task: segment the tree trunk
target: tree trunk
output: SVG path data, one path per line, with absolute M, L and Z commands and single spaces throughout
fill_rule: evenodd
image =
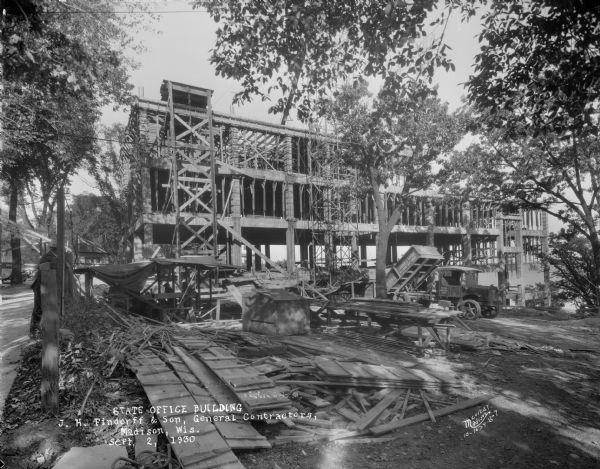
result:
M 20 236 L 17 231 L 13 234 L 11 234 L 11 243 L 12 265 L 10 280 L 12 285 L 23 284 L 22 271 L 21 246 Z M 9 219 L 16 223 L 17 219 L 18 196 L 19 194 L 18 185 L 15 181 L 11 181 L 10 190 L 9 213 Z
M 600 240 L 598 236 L 593 236 L 591 240 L 591 244 L 593 257 L 595 274 L 595 278 L 591 279 L 593 284 L 595 288 L 594 296 L 595 296 L 594 300 L 595 305 L 598 310 L 598 313 L 600 313 Z
M 390 230 L 387 225 L 388 224 L 379 222 L 379 232 L 376 237 L 376 297 L 378 298 L 387 299 L 386 270 L 386 263 L 389 240 L 390 234 Z

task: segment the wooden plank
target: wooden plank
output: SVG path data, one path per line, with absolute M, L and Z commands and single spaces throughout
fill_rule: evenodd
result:
M 212 369 L 213 364 L 222 365 L 223 360 L 216 363 L 212 360 L 204 361 L 207 355 L 217 355 L 230 352 L 213 345 L 203 353 L 198 356 L 205 368 L 197 363 L 178 347 L 173 349 L 194 373 L 202 373 L 206 377 L 206 368 L 218 378 L 221 385 L 226 386 L 229 391 L 233 393 L 246 409 L 250 412 L 261 409 L 272 409 L 288 407 L 292 402 L 282 394 L 282 390 L 271 380 L 263 376 L 256 376 L 260 374 L 253 366 L 246 365 L 244 374 L 240 374 L 240 370 Z M 215 386 L 213 381 L 210 386 Z M 203 378 L 197 375 L 203 382 Z
M 408 389 L 403 403 L 402 404 L 401 412 L 398 418 L 398 420 L 399 420 L 403 419 L 408 405 L 409 398 L 410 398 L 411 391 L 412 390 Z M 395 406 L 393 410 L 397 410 Z M 400 401 L 397 402 L 400 403 Z M 396 418 L 392 419 L 395 420 L 395 419 Z
M 425 395 L 422 390 L 420 390 L 420 394 L 423 401 L 428 414 L 431 420 L 431 421 L 435 423 L 436 421 L 435 417 L 432 411 L 429 403 Z
M 172 346 L 173 350 L 186 366 L 216 400 L 220 404 L 230 404 L 237 401 L 234 393 L 218 379 L 218 377 L 203 363 L 197 360 L 195 360 L 184 352 L 180 347 Z
M 243 465 L 238 460 L 225 440 L 221 436 L 212 422 L 202 422 L 202 426 L 186 425 L 191 433 L 180 435 L 177 427 L 183 424 L 170 419 L 170 417 L 185 419 L 181 414 L 161 413 L 158 419 L 166 434 L 173 437 L 199 435 L 193 441 L 185 444 L 173 444 L 172 448 L 183 469 L 199 469 L 220 468 L 243 469 Z M 138 360 L 134 358 L 129 359 L 128 363 L 135 373 L 148 377 L 144 373 L 150 370 L 154 370 L 158 376 L 165 375 L 166 379 L 157 379 L 157 383 L 144 385 L 144 389 L 148 395 L 151 405 L 155 406 L 164 405 L 156 399 L 157 391 L 163 388 L 161 382 L 166 381 L 174 381 L 178 378 L 164 363 L 158 364 L 158 357 L 152 355 Z M 183 383 L 179 381 L 179 390 L 178 394 L 182 397 L 176 401 L 170 401 L 169 406 L 184 405 L 192 409 L 196 401 L 185 387 Z M 177 385 L 173 384 L 164 394 L 172 394 Z M 151 362 L 150 366 L 144 363 Z M 193 426 L 195 431 L 190 431 Z
M 357 422 L 361 420 L 361 415 L 357 413 L 352 410 L 345 407 L 343 407 L 337 410 L 338 413 L 347 419 L 352 421 L 353 422 Z
M 397 420 L 379 426 L 371 427 L 370 432 L 376 435 L 380 435 L 416 423 L 428 420 L 430 417 L 428 413 L 424 413 L 413 417 Z M 481 404 L 482 403 L 494 397 L 490 395 L 485 395 L 483 396 L 471 399 L 433 411 L 434 417 L 440 417 Z
M 235 416 L 230 415 L 231 421 L 215 421 L 213 422 L 219 433 L 223 436 L 230 447 L 234 449 L 267 449 L 272 446 L 265 437 L 256 431 L 249 421 L 238 420 Z M 225 388 L 225 392 L 232 397 L 228 397 L 222 402 L 217 402 L 216 397 L 212 395 L 205 389 L 200 386 L 203 382 L 199 377 L 192 373 L 180 356 L 175 357 L 171 356 L 168 361 L 175 367 L 180 370 L 184 369 L 189 371 L 188 373 L 182 372 L 180 376 L 184 375 L 187 377 L 184 384 L 190 391 L 198 390 L 194 392 L 191 392 L 196 403 L 200 406 L 206 405 L 210 408 L 215 404 L 221 404 L 230 406 L 236 402 L 236 397 L 229 390 Z M 192 364 L 205 379 L 211 388 L 215 389 L 216 384 L 217 393 L 221 393 L 225 387 L 219 386 L 218 378 L 208 370 L 202 370 L 203 364 L 197 360 L 192 360 Z M 180 353 L 181 349 L 175 347 Z
M 364 430 L 374 423 L 381 414 L 386 409 L 395 402 L 397 397 L 396 394 L 384 397 L 381 401 L 364 415 L 356 424 L 356 428 L 361 431 Z

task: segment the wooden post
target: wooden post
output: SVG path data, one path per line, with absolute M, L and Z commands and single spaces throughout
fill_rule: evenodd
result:
M 64 314 L 65 278 L 65 235 L 64 237 L 65 219 L 64 215 L 65 207 L 65 200 L 64 185 L 58 188 L 56 201 L 57 209 L 57 217 L 56 221 L 57 225 L 57 260 L 56 277 L 58 292 L 58 299 L 57 297 L 60 318 Z
M 47 411 L 55 415 L 58 413 L 59 349 L 59 308 L 57 296 L 57 286 L 56 271 L 50 268 L 51 263 L 40 264 L 41 278 L 41 303 L 43 312 L 41 321 L 42 341 L 41 388 L 41 394 L 42 408 Z
M 86 271 L 84 275 L 85 275 L 84 280 L 85 278 L 85 294 L 86 298 L 91 299 L 92 297 L 93 279 L 93 275 L 91 271 Z
M 177 158 L 176 145 L 175 123 L 173 95 L 172 83 L 169 80 L 168 85 L 168 96 L 169 118 L 169 131 L 171 159 L 172 187 L 171 185 L 173 205 L 175 212 L 175 257 L 178 258 L 181 256 L 180 228 L 180 213 L 179 190 L 179 181 L 178 176 L 179 166 Z M 173 281 L 173 288 L 175 284 Z

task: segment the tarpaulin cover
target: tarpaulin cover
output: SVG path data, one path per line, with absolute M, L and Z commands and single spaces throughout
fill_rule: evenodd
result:
M 94 276 L 108 284 L 135 293 L 140 293 L 148 278 L 158 272 L 161 267 L 166 267 L 173 268 L 177 266 L 197 267 L 200 270 L 211 270 L 230 271 L 238 269 L 237 266 L 221 263 L 217 260 L 213 258 L 202 256 L 194 256 L 175 259 L 154 259 L 150 261 L 146 261 L 127 264 L 105 265 L 89 266 L 82 268 L 75 269 L 75 273 L 83 273 L 87 271 L 92 272 Z
M 128 264 L 108 265 L 90 266 L 88 269 L 93 272 L 94 276 L 110 285 L 111 285 L 134 292 L 139 293 L 149 277 L 155 273 L 158 267 L 155 262 L 147 261 Z

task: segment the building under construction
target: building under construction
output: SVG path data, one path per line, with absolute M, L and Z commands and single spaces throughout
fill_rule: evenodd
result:
M 132 239 L 134 259 L 212 254 L 228 264 L 238 265 L 249 271 L 269 269 L 295 276 L 368 264 L 368 246 L 374 246 L 378 227 L 374 202 L 371 196 L 358 199 L 351 189 L 356 174 L 349 168 L 341 166 L 335 158 L 336 137 L 291 127 L 269 124 L 212 111 L 212 90 L 168 81 L 161 85 L 161 102 L 139 98 L 131 110 L 124 152 L 130 161 Z M 505 272 L 511 285 L 524 288 L 545 282 L 545 276 L 537 255 L 547 249 L 547 215 L 541 212 L 525 212 L 514 215 L 503 215 L 491 201 L 465 200 L 459 196 L 443 196 L 424 191 L 410 198 L 390 238 L 389 263 L 397 259 L 399 246 L 422 244 L 435 245 L 449 264 L 465 264 L 480 267 L 484 283 L 496 283 L 499 270 Z M 273 262 L 271 252 L 275 249 L 285 252 L 285 262 Z M 398 195 L 392 187 L 385 194 L 384 200 L 391 206 Z

